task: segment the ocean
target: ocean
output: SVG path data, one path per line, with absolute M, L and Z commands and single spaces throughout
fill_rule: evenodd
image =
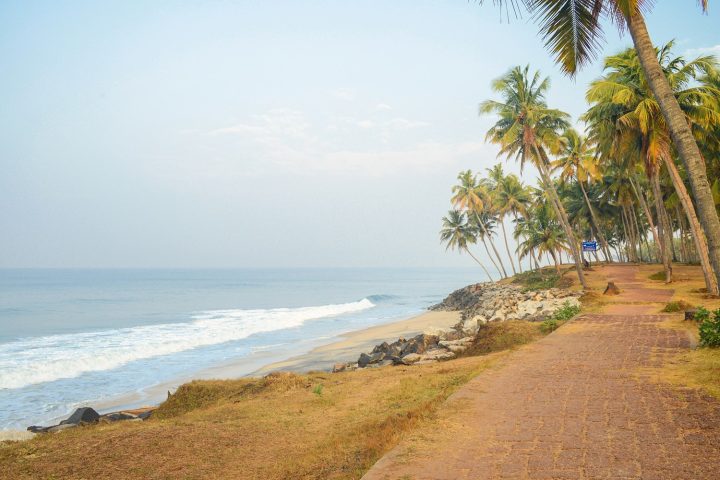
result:
M 230 363 L 240 366 L 240 374 L 250 374 L 260 366 L 310 351 L 320 344 L 333 342 L 340 334 L 417 315 L 453 290 L 486 279 L 478 269 L 111 269 L 0 269 L 0 429 L 22 429 L 33 424 L 46 425 L 69 414 L 75 407 L 113 404 L 113 399 L 133 398 L 121 405 L 125 408 L 161 401 L 151 387 L 171 381 L 201 377 L 204 370 Z

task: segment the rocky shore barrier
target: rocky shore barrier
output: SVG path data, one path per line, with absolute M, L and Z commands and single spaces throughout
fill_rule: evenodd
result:
M 59 424 L 50 426 L 28 426 L 27 431 L 34 434 L 57 433 L 62 431 L 87 425 L 102 423 L 112 423 L 120 421 L 140 421 L 147 420 L 152 414 L 157 407 L 145 407 L 136 409 L 113 412 L 101 415 L 91 407 L 82 407 L 77 409 L 66 419 L 61 421 Z
M 501 322 L 511 320 L 518 320 L 538 322 L 546 320 L 563 307 L 568 306 L 576 307 L 580 305 L 579 298 L 582 292 L 556 288 L 528 291 L 519 285 L 490 283 L 479 283 L 464 287 L 451 293 L 440 303 L 431 307 L 430 310 L 460 311 L 462 320 L 449 331 L 427 332 L 408 339 L 402 337 L 391 343 L 384 342 L 375 346 L 371 352 L 361 354 L 356 362 L 336 364 L 332 371 L 336 372 L 392 365 L 409 365 L 429 363 L 453 358 L 467 349 L 475 340 L 482 325 L 492 322 Z

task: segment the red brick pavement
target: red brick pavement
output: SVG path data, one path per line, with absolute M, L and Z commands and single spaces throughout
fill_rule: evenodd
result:
M 628 312 L 620 315 L 599 314 L 585 315 L 538 342 L 513 353 L 503 365 L 474 379 L 448 400 L 431 426 L 414 432 L 378 462 L 363 478 L 367 480 L 386 479 L 602 479 L 720 479 L 720 402 L 697 390 L 683 389 L 651 382 L 643 373 L 691 345 L 687 333 L 659 325 L 668 315 L 643 315 Z

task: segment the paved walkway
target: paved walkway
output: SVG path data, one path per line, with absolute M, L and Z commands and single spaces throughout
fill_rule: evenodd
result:
M 513 354 L 507 364 L 474 379 L 449 399 L 430 428 L 417 431 L 379 461 L 363 478 L 367 480 L 386 479 L 599 479 L 603 478 L 680 479 L 720 479 L 720 402 L 697 390 L 676 388 L 651 382 L 645 377 L 646 367 L 658 366 L 670 356 L 690 346 L 691 340 L 686 332 L 661 326 L 670 316 L 637 313 L 642 307 L 632 305 L 625 313 L 585 315 L 538 342 Z M 673 291 L 653 292 L 653 301 L 665 301 Z M 628 285 L 635 289 L 628 301 L 644 296 L 640 286 Z M 623 288 L 623 281 L 617 277 L 618 287 Z M 623 310 L 618 303 L 612 311 Z

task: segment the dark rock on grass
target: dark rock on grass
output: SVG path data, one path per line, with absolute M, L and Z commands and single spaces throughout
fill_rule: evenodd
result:
M 421 334 L 414 337 L 408 341 L 406 346 L 401 352 L 401 357 L 411 353 L 423 354 L 434 345 L 438 345 L 439 337 L 435 335 Z
M 69 429 L 76 428 L 80 425 L 79 424 L 75 424 L 67 423 L 65 424 L 61 424 L 50 427 L 48 427 L 45 431 L 45 432 L 50 433 L 57 433 L 61 431 Z
M 147 411 L 139 413 L 136 417 L 142 420 L 146 420 L 151 417 L 152 413 L 153 415 L 154 410 L 147 410 Z
M 605 295 L 616 295 L 620 293 L 620 289 L 616 286 L 614 282 L 608 282 L 607 286 L 604 292 L 602 293 Z
M 31 432 L 32 433 L 46 433 L 48 427 L 36 426 L 35 425 L 27 427 L 27 431 Z
M 95 423 L 99 421 L 100 415 L 92 408 L 86 407 L 76 409 L 74 413 L 67 419 L 60 422 L 60 425 L 71 424 L 75 425 Z
M 138 418 L 136 415 L 129 414 L 124 412 L 115 412 L 100 416 L 100 421 L 105 422 L 113 422 L 133 419 Z

